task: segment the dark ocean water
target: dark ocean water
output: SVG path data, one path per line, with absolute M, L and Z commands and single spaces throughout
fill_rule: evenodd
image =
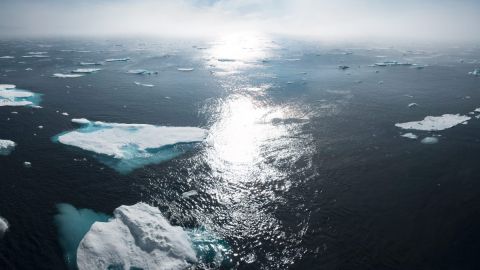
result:
M 420 120 L 429 115 L 437 116 L 447 113 L 467 114 L 480 106 L 480 78 L 467 74 L 480 65 L 480 49 L 476 47 L 437 48 L 433 47 L 387 47 L 360 45 L 330 45 L 254 36 L 245 36 L 207 41 L 163 40 L 0 40 L 0 56 L 11 55 L 14 59 L 0 59 L 0 82 L 42 94 L 41 109 L 25 107 L 0 107 L 0 139 L 13 139 L 19 146 L 8 156 L 0 156 L 0 215 L 9 221 L 10 229 L 0 240 L 0 269 L 67 269 L 54 220 L 59 202 L 108 214 L 121 205 L 130 205 L 142 201 L 158 207 L 171 223 L 185 228 L 204 227 L 222 237 L 232 249 L 233 268 L 244 269 L 480 269 L 476 256 L 480 248 L 480 137 L 480 121 L 474 117 L 466 124 L 438 132 L 415 132 L 420 139 L 410 140 L 400 136 L 403 132 L 394 123 Z M 90 152 L 52 142 L 54 135 L 77 128 L 71 118 L 85 118 L 107 122 L 200 127 L 210 130 L 207 139 L 183 155 L 163 163 L 147 165 L 128 174 L 121 174 L 100 162 Z M 131 61 L 105 63 L 98 72 L 78 78 L 52 78 L 53 73 L 68 73 L 82 62 L 94 62 L 130 56 Z M 368 65 L 388 60 L 426 65 L 423 69 L 407 66 L 372 67 Z M 420 143 L 421 137 L 440 135 L 439 143 L 430 145 Z M 131 69 L 145 69 L 159 72 L 154 75 L 126 74 Z M 30 52 L 47 51 L 46 58 L 22 58 Z M 182 199 L 182 192 L 196 190 L 199 195 Z M 33 163 L 31 168 L 23 167 L 24 160 Z M 155 87 L 138 86 L 134 82 L 151 84 Z M 189 73 L 176 68 L 195 68 Z M 350 69 L 340 70 L 338 65 L 348 65 Z M 414 102 L 420 105 L 413 108 L 406 106 Z

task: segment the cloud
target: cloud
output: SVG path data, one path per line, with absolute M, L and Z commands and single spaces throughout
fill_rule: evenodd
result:
M 464 0 L 455 1 L 429 0 L 422 1 L 338 0 L 334 1 L 318 0 L 180 0 L 176 1 L 162 0 L 89 0 L 81 1 L 39 0 L 4 0 L 0 14 L 0 28 L 3 35 L 19 36 L 46 35 L 123 35 L 206 36 L 239 31 L 257 31 L 289 35 L 342 39 L 363 38 L 389 38 L 423 40 L 478 40 L 476 25 L 480 24 L 480 17 L 476 14 L 480 7 L 480 2 Z

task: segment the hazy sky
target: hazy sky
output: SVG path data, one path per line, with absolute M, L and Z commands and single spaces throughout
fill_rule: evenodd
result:
M 480 1 L 475 0 L 316 0 L 0 0 L 0 36 L 61 35 L 120 35 L 129 34 L 201 36 L 243 31 L 252 31 L 313 37 L 349 39 L 358 38 L 392 38 L 424 40 L 480 40 L 478 27 L 480 23 Z

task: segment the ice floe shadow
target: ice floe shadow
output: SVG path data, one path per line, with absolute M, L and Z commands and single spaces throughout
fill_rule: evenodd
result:
M 157 208 L 144 203 L 138 203 L 131 206 L 123 205 L 114 210 L 112 217 L 89 209 L 77 209 L 73 206 L 68 204 L 61 204 L 57 205 L 59 213 L 55 217 L 59 235 L 59 241 L 65 254 L 65 259 L 70 269 L 141 269 L 186 269 L 195 265 L 205 266 L 209 268 L 231 268 L 231 250 L 227 242 L 223 239 L 203 228 L 185 229 L 178 226 L 172 226 Z
M 206 137 L 207 131 L 203 129 L 194 127 L 174 127 L 158 126 L 142 124 L 126 124 L 99 122 L 99 121 L 94 122 L 86 119 L 73 119 L 72 121 L 82 126 L 79 129 L 62 133 L 53 137 L 52 141 L 79 148 L 93 153 L 93 155 L 97 160 L 120 173 L 125 174 L 129 173 L 138 168 L 151 164 L 156 164 L 173 159 L 185 153 L 193 148 L 197 143 L 202 141 Z

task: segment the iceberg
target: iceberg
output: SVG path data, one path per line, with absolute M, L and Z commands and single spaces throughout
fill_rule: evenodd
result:
M 0 156 L 4 156 L 8 155 L 13 151 L 16 146 L 16 143 L 10 140 L 0 140 Z
M 145 75 L 150 75 L 157 74 L 159 73 L 155 71 L 151 71 L 143 69 L 138 69 L 134 70 L 130 70 L 126 72 L 130 74 Z
M 71 121 L 82 126 L 79 129 L 62 133 L 54 137 L 53 140 L 60 143 L 80 148 L 87 151 L 93 152 L 98 160 L 121 173 L 128 173 L 135 169 L 150 164 L 155 164 L 172 159 L 188 151 L 193 145 L 193 143 L 200 142 L 207 136 L 207 130 L 194 127 L 177 127 L 157 126 L 145 124 L 131 124 L 111 123 L 96 121 L 92 121 L 83 118 L 81 119 L 74 119 Z
M 124 58 L 114 58 L 106 59 L 105 62 L 125 62 L 130 60 L 130 58 L 128 57 Z
M 74 73 L 87 74 L 96 72 L 102 70 L 99 68 L 78 68 L 80 69 L 76 69 L 70 72 Z
M 7 223 L 7 220 L 0 216 L 0 236 L 1 238 L 8 229 L 9 227 L 8 221 Z
M 79 270 L 88 269 L 155 269 L 159 270 L 166 269 L 172 270 L 190 268 L 197 264 L 206 264 L 213 265 L 217 268 L 230 266 L 229 256 L 231 252 L 227 243 L 222 239 L 202 228 L 188 230 L 178 226 L 172 226 L 157 208 L 141 202 L 134 205 L 128 206 L 123 205 L 115 209 L 112 217 L 108 221 L 100 220 L 93 223 L 81 241 L 77 242 L 76 261 Z M 69 232 L 68 226 L 77 226 L 75 222 L 82 224 L 82 232 L 94 218 L 86 216 L 87 222 L 71 220 L 66 215 L 64 220 L 69 223 L 62 224 L 65 232 Z M 80 235 L 74 232 L 75 236 Z
M 26 90 L 17 89 L 15 85 L 9 84 L 0 84 L 0 106 L 23 106 L 38 107 L 41 100 L 40 95 Z
M 84 74 L 66 74 L 60 73 L 56 73 L 52 75 L 53 77 L 58 78 L 76 78 L 84 76 Z
M 471 117 L 458 114 L 445 114 L 441 116 L 428 116 L 423 119 L 425 120 L 402 123 L 398 123 L 394 126 L 404 129 L 411 129 L 425 131 L 439 131 L 451 128 L 459 124 L 464 123 L 472 118 Z

